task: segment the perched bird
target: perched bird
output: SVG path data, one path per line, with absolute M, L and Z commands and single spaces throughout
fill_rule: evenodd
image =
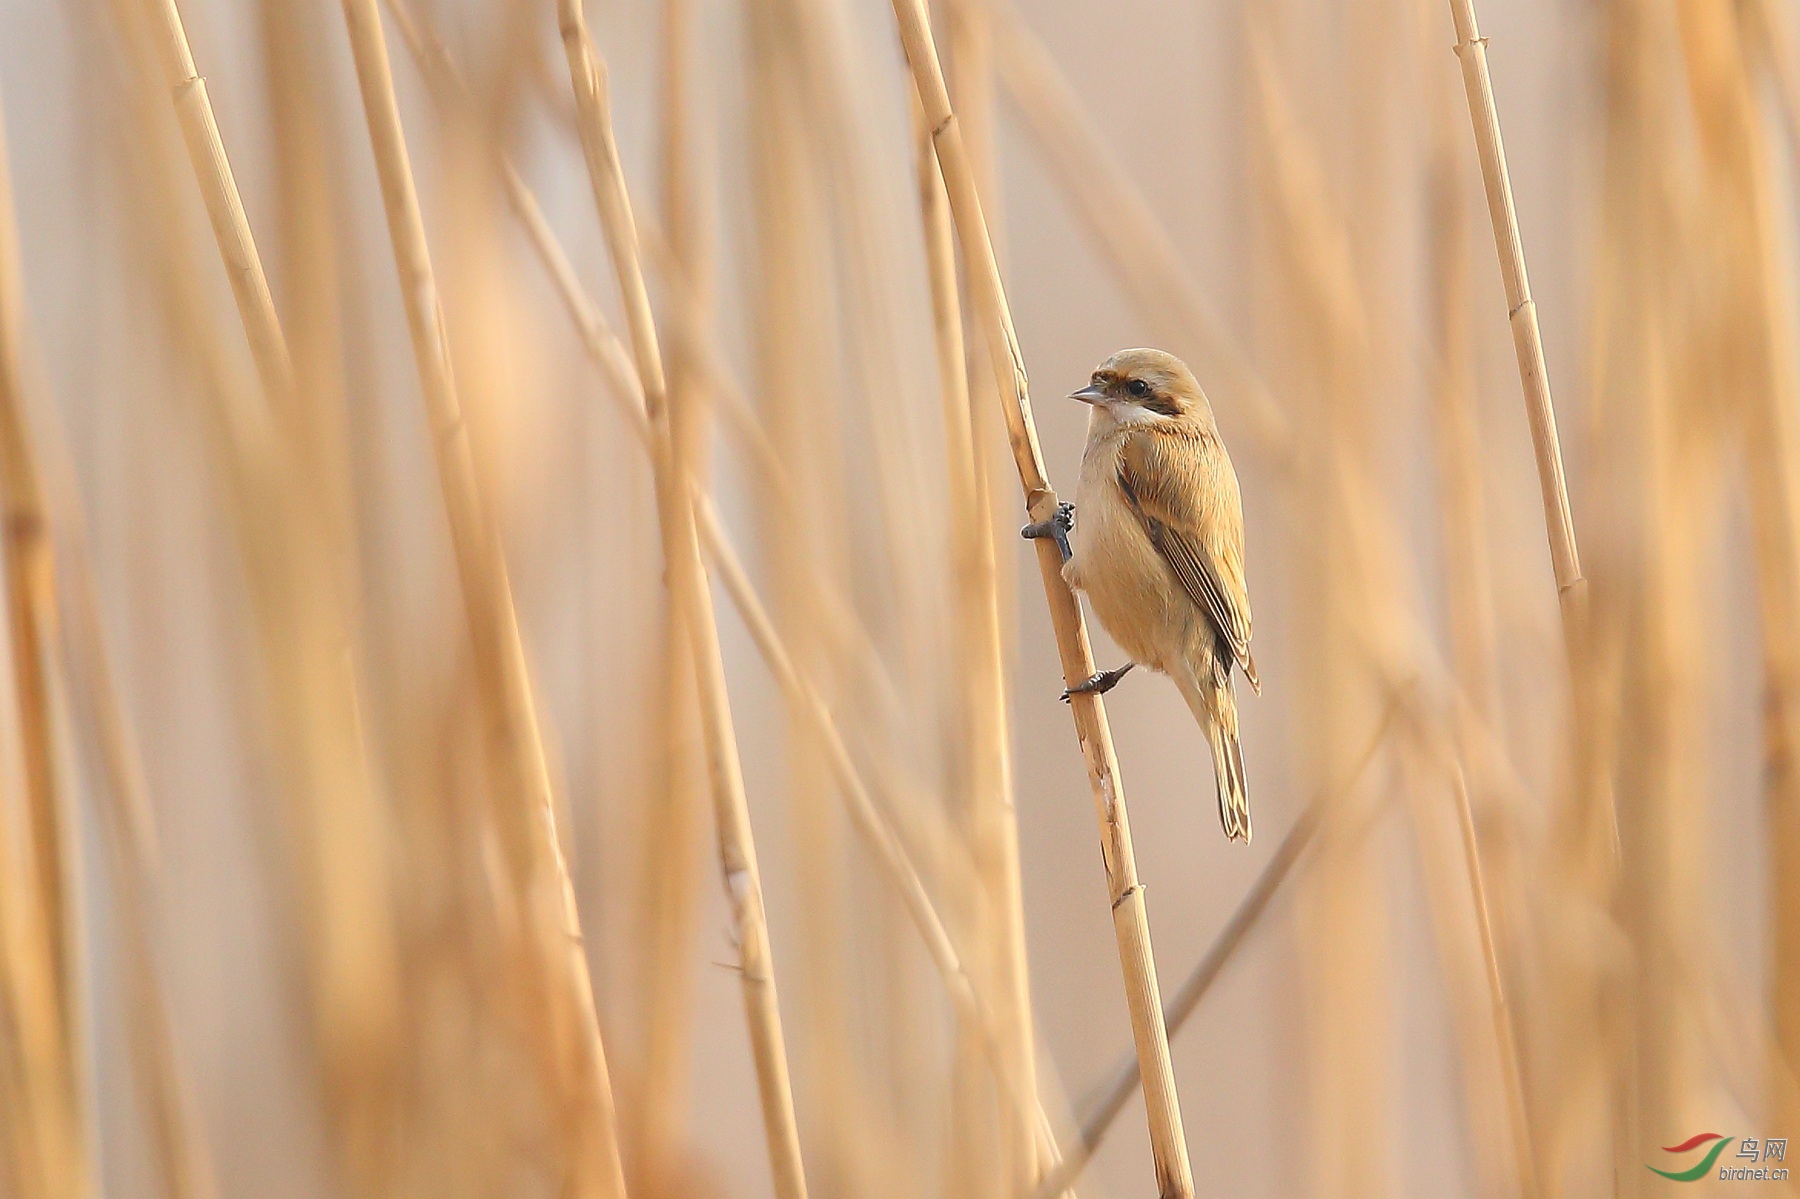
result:
M 1111 356 L 1095 370 L 1088 384 L 1070 397 L 1092 405 L 1076 503 L 1062 506 L 1055 518 L 1022 530 L 1027 537 L 1054 536 L 1065 552 L 1064 579 L 1087 596 L 1102 625 L 1131 659 L 1124 666 L 1097 674 L 1065 692 L 1104 693 L 1139 663 L 1173 679 L 1209 741 L 1214 762 L 1220 818 L 1227 837 L 1248 842 L 1252 833 L 1232 676 L 1234 665 L 1260 691 L 1250 647 L 1251 613 L 1243 567 L 1244 526 L 1238 482 L 1209 404 L 1192 373 L 1177 357 L 1154 349 L 1125 349 Z

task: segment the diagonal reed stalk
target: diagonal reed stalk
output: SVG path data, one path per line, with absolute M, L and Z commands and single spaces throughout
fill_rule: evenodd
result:
M 821 739 L 851 820 L 909 914 L 959 1016 L 986 1041 L 987 1053 L 1003 1071 L 990 1014 L 892 821 L 893 802 L 882 805 L 856 762 L 834 715 L 815 684 L 798 665 L 766 610 L 698 479 L 688 481 L 699 541 L 775 679 Z M 498 164 L 512 206 L 576 328 L 584 351 L 605 377 L 632 430 L 648 452 L 652 447 L 652 431 L 637 371 L 630 356 L 589 298 L 531 191 L 504 156 Z M 690 329 L 685 333 L 707 366 L 708 395 L 722 406 L 750 459 L 779 495 L 786 488 L 780 460 L 757 449 L 765 444 L 757 420 L 724 370 L 716 350 Z M 443 48 L 403 0 L 386 0 L 397 27 L 429 79 L 445 93 L 441 98 L 469 99 L 459 73 Z M 1047 1119 L 1033 1092 L 1003 1076 L 1000 1081 L 1014 1103 L 1030 1104 L 1039 1158 L 1053 1162 L 1059 1155 Z M 860 634 L 861 653 L 872 657 L 866 634 Z M 808 585 L 824 590 L 825 580 L 815 577 Z
M 1159 1195 L 1165 1199 L 1192 1196 L 1193 1184 L 1161 1008 L 1142 886 L 1137 875 L 1122 781 L 1102 702 L 1094 695 L 1077 695 L 1071 706 L 1099 817 L 1103 859 L 1142 1082 Z M 893 7 L 917 92 L 928 122 L 1003 406 L 1009 436 L 1031 520 L 1042 521 L 1054 515 L 1058 500 L 1047 479 L 1030 410 L 1027 379 L 974 180 L 972 166 L 954 115 L 922 0 L 895 0 Z M 1036 548 L 1065 680 L 1071 686 L 1094 673 L 1092 656 L 1078 600 L 1062 578 L 1059 551 L 1046 538 Z
M 642 272 L 631 206 L 614 140 L 604 66 L 589 37 L 579 0 L 559 0 L 557 12 L 576 101 L 578 124 L 590 179 L 624 302 L 649 426 L 659 525 L 675 604 L 684 616 L 695 670 L 701 721 L 712 786 L 721 872 L 734 913 L 744 998 L 758 1080 L 766 1141 L 778 1199 L 804 1199 L 806 1188 L 760 880 L 706 571 L 701 561 L 690 494 L 681 475 L 680 447 L 694 414 L 670 406 L 658 340 Z
M 1573 669 L 1583 648 L 1588 589 L 1581 570 L 1536 309 L 1531 293 L 1486 54 L 1486 40 L 1480 36 L 1472 0 L 1449 0 L 1457 37 L 1455 49 L 1461 64 L 1508 306 L 1508 314 L 1537 464 L 1549 544 L 1564 629 L 1565 646 Z
M 533 965 L 549 979 L 548 1003 L 553 1016 L 549 1063 L 564 1077 L 570 1174 L 567 1194 L 622 1199 L 624 1186 L 613 1097 L 574 895 L 556 825 L 555 805 L 503 551 L 485 505 L 452 374 L 432 265 L 375 0 L 345 0 L 344 9 L 415 357 L 428 416 L 469 630 L 487 740 L 499 766 L 499 826 L 515 888 L 530 915 Z
M 1164 1025 L 1170 1038 L 1178 1034 L 1266 912 L 1275 895 L 1342 797 L 1354 788 L 1379 751 L 1398 712 L 1399 701 L 1391 701 L 1362 754 L 1356 757 L 1345 779 L 1338 785 L 1321 789 L 1294 822 L 1207 951 L 1180 984 L 1163 1010 Z M 1061 1166 L 1049 1172 L 1031 1199 L 1053 1199 L 1072 1185 L 1096 1152 L 1136 1086 L 1137 1070 L 1134 1052 L 1126 1051 L 1119 1056 L 1081 1118 L 1079 1139 Z
M 339 571 L 317 514 L 296 485 L 294 461 L 273 430 L 297 411 L 298 393 L 291 358 L 207 91 L 194 62 L 175 0 L 120 1 L 114 6 L 135 55 L 144 55 L 137 27 L 147 9 L 156 65 L 140 68 L 146 82 L 159 70 L 170 94 L 198 191 L 206 210 L 261 385 L 262 404 L 229 404 L 216 415 L 226 433 L 232 481 L 243 507 L 238 528 L 255 607 L 260 652 L 269 665 L 291 825 L 287 830 L 302 868 L 304 940 L 310 958 L 313 1017 L 321 1043 L 328 1112 L 353 1189 L 360 1194 L 381 1193 L 391 1182 L 396 1114 L 399 990 L 390 897 L 384 872 L 382 814 L 366 762 Z

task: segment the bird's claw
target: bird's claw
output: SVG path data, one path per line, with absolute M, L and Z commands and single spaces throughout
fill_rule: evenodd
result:
M 1067 501 L 1059 503 L 1055 512 L 1049 519 L 1025 525 L 1020 531 L 1021 537 L 1031 540 L 1048 537 L 1055 542 L 1065 563 L 1072 557 L 1068 536 L 1073 527 L 1075 506 Z
M 1112 690 L 1127 673 L 1135 666 L 1135 662 L 1127 662 L 1124 666 L 1110 670 L 1097 672 L 1081 682 L 1065 689 L 1059 697 L 1063 703 L 1070 703 L 1073 695 L 1080 694 L 1102 695 Z

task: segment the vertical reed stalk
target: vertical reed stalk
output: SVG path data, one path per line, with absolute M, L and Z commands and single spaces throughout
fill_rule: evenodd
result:
M 604 67 L 589 38 L 579 0 L 558 0 L 558 21 L 566 51 L 588 171 L 624 301 L 652 439 L 652 463 L 665 559 L 672 577 L 670 589 L 686 617 L 713 793 L 721 872 L 733 909 L 746 1011 L 758 1077 L 765 1136 L 779 1199 L 803 1199 L 806 1191 L 758 867 L 708 585 L 697 542 L 689 492 L 680 473 L 680 446 L 692 415 L 670 407 L 657 335 L 643 278 L 630 201 L 614 141 Z
M 297 471 L 271 427 L 296 413 L 297 388 L 287 345 L 203 80 L 199 77 L 174 0 L 148 0 L 156 52 L 261 384 L 263 405 L 235 407 L 223 414 L 234 481 L 247 508 L 240 530 L 256 606 L 260 647 L 270 666 L 295 827 L 289 828 L 303 866 L 308 951 L 312 954 L 314 1015 L 323 1048 L 329 1114 L 352 1187 L 361 1194 L 381 1193 L 392 1181 L 399 999 L 380 811 L 365 760 L 338 562 L 327 548 L 319 515 L 296 492 Z
M 1391 701 L 1366 747 L 1340 784 L 1321 789 L 1302 811 L 1203 956 L 1181 982 L 1162 1012 L 1167 1035 L 1173 1040 L 1197 1009 L 1203 998 L 1234 957 L 1267 910 L 1273 898 L 1323 826 L 1373 762 L 1386 739 L 1398 705 Z M 1052 1199 L 1070 1189 L 1092 1158 L 1137 1085 L 1137 1065 L 1134 1051 L 1128 1050 L 1118 1057 L 1080 1121 L 1080 1137 L 1065 1159 L 1045 1177 L 1031 1199 Z
M 989 975 L 1001 1000 L 996 1010 L 1013 1081 L 1024 1096 L 1038 1095 L 1034 1023 L 1032 1019 L 1021 888 L 1016 811 L 1013 804 L 1005 671 L 991 508 L 966 370 L 962 312 L 957 291 L 954 233 L 940 171 L 923 118 L 919 119 L 918 175 L 943 410 L 957 629 L 957 654 L 964 685 L 970 831 L 996 958 Z M 1028 1194 L 1041 1176 L 1028 1106 L 1009 1105 L 1013 1193 Z
M 957 1011 L 973 1029 L 985 1029 L 990 1022 L 976 990 L 907 850 L 859 768 L 817 683 L 803 671 L 757 595 L 699 481 L 689 480 L 699 543 L 718 568 L 720 579 L 776 680 L 793 701 L 811 732 L 821 739 L 853 822 L 909 913 Z M 652 432 L 639 376 L 630 358 L 585 291 L 528 187 L 504 158 L 499 163 L 513 207 L 553 283 L 591 361 L 605 375 L 633 430 L 648 451 L 652 446 Z M 418 21 L 404 0 L 387 0 L 401 33 L 428 73 L 465 99 L 454 65 Z M 737 393 L 735 386 L 718 368 L 713 347 L 695 345 L 709 365 L 709 395 L 720 402 Z M 778 459 L 754 452 L 750 456 L 783 503 L 791 503 Z M 1040 1156 L 1052 1161 L 1057 1154 L 1040 1107 L 1035 1117 Z M 758 445 L 754 414 L 744 414 L 748 424 L 733 422 L 748 448 Z M 1035 1103 L 1035 1094 L 1014 1094 L 1013 1102 Z M 813 588 L 823 591 L 824 581 L 815 578 Z M 989 1053 L 994 1038 L 985 1032 Z
M 1491 720 L 1498 713 L 1494 620 L 1482 490 L 1483 476 L 1475 403 L 1476 380 L 1468 322 L 1469 248 L 1458 153 L 1449 102 L 1433 104 L 1427 197 L 1437 355 L 1429 383 L 1442 510 L 1441 539 L 1449 609 L 1452 672 L 1474 711 Z M 1474 812 L 1459 755 L 1466 753 L 1462 736 L 1455 734 L 1455 752 L 1445 754 L 1480 942 L 1510 1138 L 1521 1193 L 1541 1194 L 1541 1179 L 1525 1099 L 1513 1017 L 1504 991 Z M 1415 822 L 1423 837 L 1437 822 L 1421 803 Z M 1459 735 L 1464 721 L 1450 722 Z
M 48 449 L 40 472 L 18 370 L 22 317 L 16 235 L 3 123 L 0 119 L 0 457 L 7 532 L 28 535 L 40 543 L 8 561 L 40 560 L 32 574 L 45 592 L 33 601 L 45 607 L 34 622 L 40 633 L 60 632 L 60 645 L 43 647 L 47 663 L 60 659 L 69 665 L 63 694 L 76 729 L 90 740 L 102 764 L 98 801 L 114 899 L 109 913 L 117 928 L 128 1007 L 127 1036 L 134 1082 L 140 1097 L 161 1187 L 170 1199 L 208 1199 L 214 1192 L 210 1166 L 174 1043 L 164 991 L 156 969 L 153 929 L 158 871 L 148 798 L 137 751 L 115 690 L 87 561 L 85 529 L 54 405 L 37 406 L 39 442 Z M 48 543 L 52 508 L 64 545 L 59 571 Z M 58 620 L 57 596 L 70 619 Z M 22 1129 L 31 1123 L 21 1112 L 16 1120 Z
M 0 814 L 0 869 L 14 880 L 0 888 L 0 1035 L 8 1044 L 10 1084 L 20 1108 L 6 1118 L 18 1130 L 22 1199 L 82 1199 L 91 1189 L 85 1110 L 85 1005 L 79 984 L 81 951 L 76 866 L 81 834 L 57 764 L 54 669 L 57 617 L 50 533 L 39 477 L 28 441 L 22 371 L 23 297 L 4 122 L 0 116 L 0 545 L 3 549 L 8 630 L 24 788 L 23 812 Z M 14 857 L 6 843 L 15 829 L 26 833 L 27 853 Z
M 1800 434 L 1794 409 L 1800 398 L 1800 368 L 1791 341 L 1796 310 L 1791 273 L 1781 267 L 1789 253 L 1766 111 L 1756 92 L 1751 41 L 1759 40 L 1790 105 L 1794 48 L 1781 37 L 1791 26 L 1767 1 L 1740 7 L 1716 2 L 1683 4 L 1678 11 L 1708 190 L 1719 217 L 1706 225 L 1731 274 L 1719 295 L 1733 306 L 1718 318 L 1730 341 L 1717 347 L 1718 367 L 1705 382 L 1737 391 L 1747 465 L 1762 649 L 1763 792 L 1771 833 L 1772 1004 L 1778 1055 L 1788 1071 L 1800 1072 L 1800 874 L 1800 655 L 1793 613 L 1800 596 Z M 1800 1117 L 1800 1107 L 1777 1074 L 1767 1081 L 1772 1115 L 1786 1123 Z
M 555 804 L 501 544 L 486 508 L 453 379 L 432 266 L 375 0 L 345 0 L 344 8 L 416 362 L 426 406 L 468 623 L 485 734 L 499 768 L 501 810 L 497 818 L 514 883 L 532 920 L 534 966 L 547 977 L 552 1018 L 548 1062 L 564 1075 L 571 1174 L 567 1185 L 572 1195 L 621 1199 L 624 1187 L 613 1098 L 576 904 L 556 825 Z
M 982 464 L 979 451 L 970 443 L 972 387 L 991 390 L 992 376 L 983 370 L 972 379 L 956 290 L 955 245 L 941 176 L 923 114 L 915 98 L 911 107 L 917 143 L 917 178 L 924 229 L 946 447 L 946 492 L 952 577 L 958 583 L 951 597 L 956 661 L 982 666 L 980 641 L 975 538 L 993 515 L 991 495 L 977 508 Z M 948 1199 L 975 1199 L 1004 1191 L 1019 1193 L 1018 1140 L 1014 1125 L 991 1120 L 978 1031 L 959 1023 L 953 1041 L 944 1180 Z M 988 695 L 980 669 L 964 668 L 952 715 L 960 736 L 952 752 L 952 819 L 973 851 L 981 834 L 979 808 L 985 805 L 996 759 L 991 742 L 984 740 Z M 1000 914 L 994 911 L 991 890 L 975 872 L 952 872 L 956 892 L 951 914 L 958 915 L 965 945 L 991 945 Z M 958 51 L 952 65 L 960 71 L 986 71 Z M 1008 731 L 1001 725 L 999 746 L 1004 753 Z M 997 975 L 990 961 L 988 978 Z
M 651 813 L 645 824 L 643 903 L 639 988 L 643 998 L 639 1023 L 645 1045 L 635 1117 L 638 1169 L 651 1194 L 674 1194 L 679 1184 L 674 1172 L 689 1070 L 693 1000 L 689 961 L 698 915 L 702 807 L 694 763 L 698 722 L 691 650 L 678 600 L 658 616 L 663 661 L 656 682 L 659 726 L 653 735 L 661 766 L 650 793 Z M 670 250 L 697 303 L 696 320 L 706 321 L 711 307 L 712 246 L 706 211 L 708 172 L 700 157 L 709 154 L 697 88 L 696 20 L 692 0 L 663 0 L 661 37 L 662 209 Z M 703 370 L 686 339 L 677 336 L 670 345 L 668 382 L 672 404 L 695 411 L 684 442 L 676 447 L 681 476 L 704 482 L 711 443 Z
M 1535 304 L 1531 295 L 1486 54 L 1486 40 L 1480 36 L 1472 0 L 1449 0 L 1457 37 L 1456 52 L 1461 64 L 1508 306 L 1508 313 L 1536 458 L 1552 560 L 1571 669 L 1578 664 L 1586 618 L 1586 582 L 1581 570 Z
M 1122 783 L 1102 701 L 1095 695 L 1076 695 L 1071 707 L 1096 803 L 1111 908 L 1138 1055 L 1159 1194 L 1165 1199 L 1192 1196 L 1193 1184 L 1161 1008 L 1142 887 L 1137 874 Z M 984 332 L 1029 513 L 1034 522 L 1052 517 L 1058 501 L 1047 479 L 1030 411 L 1027 380 L 967 153 L 950 102 L 922 0 L 895 0 L 894 9 L 915 85 L 928 122 Z M 1094 666 L 1079 603 L 1062 578 L 1059 551 L 1042 538 L 1037 553 L 1066 683 L 1071 686 L 1093 674 Z
M 801 5 L 784 0 L 757 0 L 745 7 L 747 127 L 756 130 L 748 173 L 754 225 L 753 317 L 755 414 L 780 462 L 784 488 L 767 472 L 756 474 L 756 534 L 763 547 L 771 604 L 787 649 L 823 693 L 841 704 L 846 698 L 820 605 L 821 590 L 806 578 L 839 580 L 849 574 L 843 425 L 850 416 L 824 398 L 836 396 L 842 322 L 833 303 L 831 207 L 806 119 L 807 43 L 795 34 Z M 784 806 L 794 842 L 794 885 L 819 901 L 802 905 L 794 941 L 798 1007 L 807 1014 L 795 1052 L 796 1070 L 819 1115 L 807 1127 L 807 1147 L 817 1189 L 877 1195 L 879 1184 L 853 1143 L 855 1109 L 872 1088 L 854 1076 L 861 1066 L 852 1037 L 851 980 L 844 963 L 858 914 L 826 898 L 845 895 L 848 884 L 842 833 L 825 750 L 805 713 L 789 697 L 784 714 L 783 764 L 788 781 Z M 664 311 L 685 312 L 689 306 L 675 301 Z

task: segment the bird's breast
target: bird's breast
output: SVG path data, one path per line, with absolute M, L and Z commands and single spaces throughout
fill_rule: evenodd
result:
M 1161 670 L 1166 659 L 1183 653 L 1195 612 L 1118 484 L 1118 453 L 1103 445 L 1092 448 L 1085 457 L 1077 495 L 1076 523 L 1071 539 L 1072 558 L 1068 572 L 1070 582 L 1085 592 L 1102 626 L 1133 660 Z

